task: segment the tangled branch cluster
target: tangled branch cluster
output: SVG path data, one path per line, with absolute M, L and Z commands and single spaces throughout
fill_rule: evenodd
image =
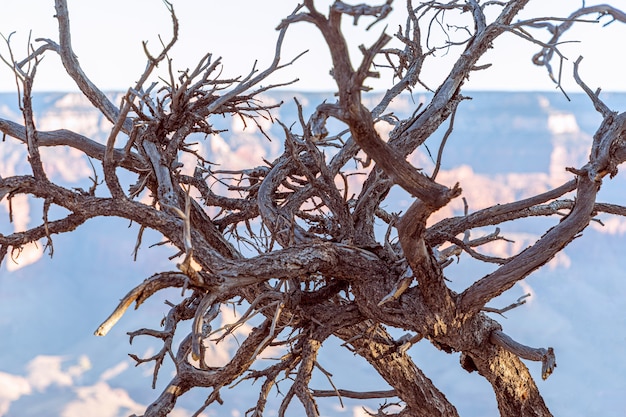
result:
M 177 74 L 168 55 L 178 36 L 178 21 L 170 4 L 174 32 L 171 40 L 156 57 L 145 48 L 148 65 L 136 85 L 127 91 L 118 107 L 85 76 L 72 50 L 66 1 L 55 0 L 60 43 L 45 38 L 23 61 L 4 56 L 18 82 L 24 125 L 0 119 L 0 131 L 26 145 L 32 174 L 0 178 L 0 199 L 24 194 L 44 200 L 43 224 L 26 231 L 0 237 L 0 259 L 29 243 L 44 238 L 51 251 L 55 234 L 71 232 L 92 217 L 116 215 L 157 231 L 177 250 L 178 270 L 160 272 L 133 288 L 95 334 L 104 336 L 133 302 L 138 306 L 162 288 L 182 288 L 184 300 L 172 305 L 160 328 L 130 331 L 131 340 L 142 335 L 162 340 L 162 349 L 150 358 L 132 357 L 139 363 L 154 363 L 153 387 L 165 360 L 173 360 L 177 374 L 143 415 L 167 416 L 183 393 L 200 386 L 210 390 L 197 414 L 221 401 L 220 390 L 247 379 L 261 382 L 257 404 L 250 404 L 246 416 L 263 416 L 270 390 L 279 382 L 287 384 L 278 413 L 282 417 L 294 400 L 301 403 L 308 416 L 318 416 L 317 397 L 398 398 L 402 406 L 398 415 L 455 416 L 458 411 L 413 362 L 407 348 L 423 339 L 447 352 L 461 352 L 461 366 L 469 372 L 477 371 L 492 384 L 501 416 L 551 415 L 521 358 L 543 362 L 542 377 L 547 379 L 556 365 L 553 348 L 529 348 L 503 333 L 500 324 L 485 314 L 486 304 L 553 258 L 584 229 L 599 210 L 624 215 L 625 208 L 596 204 L 596 195 L 606 174 L 613 176 L 626 157 L 626 115 L 613 112 L 580 79 L 576 62 L 576 79 L 603 117 L 586 165 L 569 169 L 576 178 L 543 194 L 428 224 L 432 214 L 462 195 L 461 184 L 450 187 L 436 182 L 442 155 L 441 148 L 434 171 L 426 173 L 406 158 L 448 120 L 451 134 L 463 83 L 472 72 L 488 68 L 476 64 L 502 33 L 511 32 L 543 47 L 534 61 L 549 68 L 553 54 L 559 55 L 559 37 L 576 21 L 590 14 L 609 15 L 622 22 L 625 14 L 607 5 L 583 8 L 564 19 L 546 18 L 512 22 L 528 0 L 425 2 L 416 7 L 408 0 L 406 25 L 392 38 L 383 31 L 373 45 L 360 47 L 362 55 L 356 66 L 350 59 L 341 24 L 345 14 L 357 24 L 369 19 L 369 29 L 389 15 L 393 0 L 377 6 L 349 4 L 336 0 L 325 14 L 307 0 L 280 23 L 275 59 L 267 69 L 232 79 L 220 78 L 221 60 L 206 54 L 195 68 Z M 291 63 L 281 61 L 281 46 L 288 29 L 295 24 L 311 24 L 322 34 L 332 58 L 332 75 L 337 84 L 336 101 L 323 103 L 307 116 L 299 105 L 299 119 L 291 126 L 272 119 L 273 105 L 264 104 L 259 94 L 277 85 L 260 86 L 267 77 Z M 51 51 L 59 55 L 66 70 L 89 100 L 113 124 L 105 145 L 67 130 L 39 132 L 32 113 L 32 85 L 41 56 Z M 219 171 L 191 146 L 191 134 L 219 134 L 209 118 L 216 115 L 237 118 L 262 128 L 258 118 L 269 118 L 284 127 L 284 152 L 264 165 L 236 171 Z M 369 392 L 312 390 L 309 386 L 314 369 L 331 376 L 317 361 L 318 352 L 331 336 L 341 339 L 345 348 L 364 358 L 392 390 Z M 471 230 L 531 216 L 552 216 L 567 211 L 566 215 L 530 247 L 506 259 L 481 254 L 478 248 L 501 237 L 497 229 L 489 235 L 471 239 Z M 65 188 L 49 180 L 39 150 L 47 146 L 69 146 L 102 163 L 104 187 L 95 178 L 89 190 Z M 393 99 L 421 84 L 422 66 L 442 49 L 461 48 L 456 63 L 425 106 L 416 108 L 412 117 L 402 121 L 386 110 Z M 443 269 L 460 253 L 498 265 L 496 269 L 457 294 L 447 286 Z M 224 339 L 255 316 L 261 318 L 223 367 L 207 365 L 206 346 Z M 370 109 L 361 102 L 369 78 L 381 76 L 374 70 L 389 71 L 393 82 L 378 104 Z M 384 211 L 382 202 L 395 184 L 414 196 L 411 207 L 402 214 Z M 438 43 L 430 36 L 437 27 L 449 34 L 448 15 L 458 15 L 472 22 L 461 28 L 462 37 Z M 212 329 L 222 307 L 230 303 L 245 304 L 247 309 L 236 322 Z M 284 354 L 269 365 L 257 361 L 267 347 L 279 348 Z M 168 68 L 169 79 L 147 85 L 158 65 Z M 181 155 L 190 154 L 197 164 L 192 175 L 183 173 Z M 131 172 L 137 181 L 126 191 L 120 183 L 119 170 Z M 192 329 L 177 346 L 174 339 L 184 321 L 192 321 Z M 355 185 L 347 164 L 354 162 L 366 180 Z M 64 207 L 70 214 L 53 220 L 47 215 L 51 206 Z M 381 120 L 394 125 L 386 141 L 376 129 Z M 376 218 L 388 224 L 388 234 L 377 238 L 374 226 Z M 408 329 L 408 336 L 396 340 L 390 335 L 390 328 Z M 545 42 L 530 31 L 546 28 L 552 37 Z M 328 120 L 335 119 L 345 131 L 334 130 Z M 575 190 L 575 201 L 561 199 Z

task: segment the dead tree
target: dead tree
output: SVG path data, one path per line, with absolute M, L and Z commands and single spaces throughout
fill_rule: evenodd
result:
M 100 216 L 117 216 L 158 232 L 171 244 L 178 269 L 155 274 L 134 287 L 95 333 L 103 336 L 134 301 L 138 305 L 163 288 L 182 287 L 184 299 L 172 307 L 161 328 L 132 330 L 130 337 L 149 336 L 163 341 L 162 350 L 150 358 L 133 357 L 139 362 L 154 362 L 154 381 L 163 361 L 174 360 L 177 374 L 145 412 L 145 416 L 165 416 L 175 407 L 178 398 L 196 387 L 209 388 L 209 396 L 199 410 L 219 406 L 221 389 L 243 379 L 260 380 L 258 403 L 249 405 L 248 416 L 263 416 L 268 394 L 279 378 L 287 385 L 278 414 L 285 415 L 291 403 L 299 400 L 309 417 L 318 415 L 316 397 L 337 395 L 359 398 L 398 398 L 402 416 L 456 416 L 458 411 L 414 363 L 407 348 L 421 340 L 447 352 L 461 352 L 461 366 L 470 373 L 476 371 L 492 385 L 501 416 L 546 416 L 551 415 L 522 359 L 542 362 L 541 378 L 547 378 L 557 366 L 553 349 L 528 347 L 506 335 L 499 323 L 485 314 L 487 303 L 551 260 L 585 229 L 599 211 L 625 216 L 626 208 L 596 203 L 596 195 L 606 176 L 613 177 L 626 157 L 626 113 L 612 112 L 578 75 L 579 59 L 573 76 L 602 116 L 586 165 L 568 168 L 574 179 L 542 194 L 431 223 L 431 215 L 462 195 L 462 184 L 438 184 L 439 157 L 432 173 L 411 164 L 406 157 L 448 122 L 451 133 L 464 82 L 474 72 L 489 69 L 476 63 L 502 34 L 511 33 L 538 45 L 534 63 L 545 66 L 556 83 L 568 74 L 553 73 L 552 62 L 563 57 L 559 50 L 561 35 L 575 23 L 606 18 L 625 23 L 624 13 L 608 5 L 584 7 L 562 18 L 545 16 L 516 22 L 516 17 L 529 0 L 406 3 L 406 23 L 393 37 L 383 30 L 375 43 L 361 47 L 362 56 L 351 60 L 341 24 L 346 15 L 369 29 L 389 15 L 393 0 L 380 5 L 352 5 L 336 0 L 327 11 L 317 10 L 313 0 L 306 0 L 279 24 L 275 58 L 268 68 L 234 79 L 220 79 L 220 60 L 207 53 L 194 68 L 178 73 L 167 55 L 178 36 L 178 23 L 172 5 L 173 37 L 156 56 L 146 46 L 147 68 L 116 105 L 83 72 L 72 49 L 68 12 L 65 0 L 55 0 L 60 40 L 37 39 L 26 57 L 3 56 L 16 77 L 24 124 L 0 119 L 0 131 L 27 147 L 31 174 L 0 178 L 0 199 L 24 194 L 43 201 L 43 224 L 27 231 L 0 236 L 0 258 L 17 253 L 24 244 L 42 239 L 51 250 L 54 235 L 73 231 L 87 220 Z M 301 112 L 293 125 L 284 124 L 284 152 L 275 161 L 235 172 L 221 172 L 189 146 L 191 134 L 203 133 L 209 142 L 216 130 L 208 118 L 217 114 L 256 124 L 259 117 L 272 118 L 272 107 L 261 100 L 260 93 L 277 86 L 260 84 L 289 63 L 281 59 L 281 45 L 291 25 L 313 25 L 322 35 L 332 59 L 336 93 L 309 115 Z M 113 125 L 105 144 L 66 130 L 38 131 L 31 106 L 33 79 L 43 54 L 56 54 L 81 91 Z M 309 384 L 319 351 L 331 336 L 344 340 L 343 346 L 365 359 L 392 389 L 380 392 L 314 391 Z M 50 146 L 68 146 L 101 163 L 104 186 L 95 177 L 89 190 L 67 188 L 50 181 L 39 149 Z M 496 225 L 531 216 L 552 216 L 556 221 L 533 245 L 505 259 L 480 254 L 481 246 L 501 238 Z M 446 284 L 445 268 L 460 252 L 498 267 L 490 274 L 476 278 L 459 294 Z M 224 367 L 209 367 L 204 360 L 205 347 L 227 336 L 253 316 L 262 317 Z M 460 50 L 457 60 L 442 83 L 432 90 L 419 79 L 423 64 L 443 48 Z M 429 101 L 404 121 L 385 111 L 392 99 L 419 87 L 432 91 Z M 394 184 L 412 194 L 413 203 L 403 214 L 384 211 L 382 203 Z M 361 102 L 369 78 L 388 75 L 390 86 L 379 103 L 370 109 Z M 246 306 L 240 320 L 217 330 L 210 324 L 220 313 L 220 306 L 234 302 Z M 468 22 L 439 45 L 429 39 L 435 26 L 445 31 L 445 20 L 452 17 Z M 284 354 L 269 366 L 258 366 L 264 348 L 280 347 Z M 361 184 L 348 181 L 347 164 L 352 163 L 367 177 Z M 192 175 L 183 173 L 180 158 L 186 152 L 198 163 Z M 192 330 L 177 346 L 173 339 L 183 321 L 192 321 Z M 126 190 L 118 176 L 122 170 L 133 174 L 137 181 Z M 384 239 L 375 235 L 375 218 L 389 224 Z M 169 69 L 169 77 L 152 83 L 156 66 Z M 392 328 L 410 330 L 410 336 L 396 341 L 389 333 Z M 378 122 L 394 125 L 385 141 L 376 128 Z M 472 239 L 473 230 L 492 226 L 496 232 Z M 70 214 L 57 218 L 49 216 L 50 207 L 62 207 Z M 245 243 L 258 253 L 242 253 L 235 244 Z M 333 130 L 327 122 L 333 118 L 346 130 Z

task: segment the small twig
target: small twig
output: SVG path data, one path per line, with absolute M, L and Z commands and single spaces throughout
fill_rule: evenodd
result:
M 321 366 L 317 360 L 315 360 L 314 363 L 315 367 L 317 367 L 326 377 L 328 381 L 333 388 L 336 393 L 337 396 L 341 407 L 344 408 L 344 406 L 343 401 L 341 395 L 332 380 L 333 375 Z
M 454 128 L 454 124 L 457 108 L 460 101 L 455 101 L 453 107 L 451 111 L 450 119 L 448 127 L 443 137 L 440 145 L 438 151 L 436 163 L 432 173 L 430 177 L 433 180 L 435 180 L 441 166 L 442 158 L 444 149 L 446 145 L 448 139 L 452 133 Z
M 45 248 L 48 248 L 49 252 L 49 256 L 52 258 L 54 252 L 54 248 L 53 243 L 48 225 L 48 215 L 50 207 L 52 200 L 51 198 L 46 198 L 44 202 L 43 213 L 43 223 L 45 231 L 47 241 L 46 242 Z
M 256 297 L 254 300 L 246 311 L 241 317 L 241 318 L 234 323 L 229 323 L 211 332 L 209 336 L 216 334 L 224 330 L 224 334 L 213 340 L 217 343 L 224 339 L 229 334 L 233 334 L 234 330 L 240 327 L 257 314 L 273 306 L 277 305 L 280 301 L 274 301 L 262 307 L 257 309 L 257 306 L 262 302 L 268 299 L 275 299 L 279 296 L 275 293 L 264 293 Z
M 194 360 L 198 360 L 202 369 L 208 368 L 205 362 L 204 347 L 202 340 L 203 340 L 205 332 L 203 332 L 205 314 L 213 305 L 217 301 L 217 296 L 213 291 L 205 294 L 197 308 L 192 325 L 192 336 L 191 355 Z
M 582 56 L 579 56 L 577 60 L 574 63 L 574 78 L 577 83 L 585 92 L 592 101 L 596 110 L 605 118 L 613 113 L 603 101 L 599 99 L 600 90 L 594 93 L 581 78 L 579 74 L 579 65 L 583 58 Z
M 508 259 L 496 257 L 487 256 L 479 253 L 470 247 L 469 242 L 465 242 L 453 236 L 449 236 L 448 240 L 456 245 L 461 248 L 472 257 L 481 261 L 491 263 L 500 264 L 504 264 L 508 262 Z
M 532 294 L 528 293 L 518 298 L 516 302 L 511 304 L 510 305 L 503 308 L 499 309 L 488 307 L 483 307 L 482 311 L 500 314 L 504 317 L 503 313 L 518 307 L 526 303 L 526 298 L 532 296 L 530 295 Z
M 133 260 L 135 261 L 137 260 L 138 252 L 142 242 L 143 233 L 146 229 L 144 225 L 141 225 L 138 232 L 136 241 L 135 246 L 133 250 Z
M 267 345 L 275 337 L 277 324 L 280 318 L 280 316 L 285 306 L 283 302 L 279 302 L 276 308 L 271 324 L 269 333 L 261 343 L 257 347 L 254 352 L 251 356 L 251 360 L 254 360 L 257 356 Z

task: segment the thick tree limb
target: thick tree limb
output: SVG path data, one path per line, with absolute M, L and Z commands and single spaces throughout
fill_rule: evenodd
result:
M 432 226 L 428 229 L 426 239 L 430 245 L 435 246 L 440 244 L 446 241 L 446 236 L 455 236 L 467 230 L 488 225 L 494 225 L 502 223 L 506 221 L 525 217 L 533 214 L 531 208 L 538 205 L 560 197 L 566 193 L 576 189 L 577 181 L 572 180 L 552 190 L 521 200 L 510 203 L 500 204 L 464 216 L 448 218 L 441 221 Z
M 479 280 L 462 293 L 459 300 L 458 313 L 462 315 L 475 314 L 490 300 L 510 288 L 518 281 L 549 261 L 580 233 L 588 224 L 592 216 L 596 194 L 599 189 L 599 184 L 585 176 L 579 178 L 579 182 L 576 203 L 570 214 L 532 246 L 522 252 L 492 273 Z
M 501 417 L 544 417 L 552 415 L 549 411 L 525 365 L 515 355 L 504 349 L 495 345 L 481 347 L 480 353 L 476 352 L 469 353 L 474 368 L 492 384 L 500 413 Z
M 379 326 L 374 326 L 372 331 L 367 327 L 373 324 L 363 323 L 355 328 L 338 330 L 336 334 L 352 346 L 356 353 L 365 358 L 390 385 L 395 388 L 396 395 L 402 399 L 416 416 L 430 417 L 437 416 L 447 417 L 458 416 L 456 409 L 423 373 L 414 364 L 409 357 L 396 351 L 396 346 L 391 342 L 392 338 Z M 356 328 L 361 328 L 362 337 L 354 338 Z
M 624 140 L 626 129 L 626 113 L 615 116 L 611 113 L 606 116 L 594 138 L 589 164 L 578 172 L 578 181 L 576 201 L 572 210 L 559 224 L 550 230 L 538 241 L 532 246 L 519 254 L 493 273 L 478 281 L 462 293 L 459 304 L 459 313 L 464 314 L 472 314 L 480 310 L 488 300 L 500 294 L 521 279 L 550 260 L 580 233 L 587 226 L 593 215 L 595 206 L 596 195 L 600 187 L 602 177 L 608 174 L 612 176 L 617 172 L 617 164 L 623 162 L 614 157 L 619 154 L 618 149 L 624 148 Z

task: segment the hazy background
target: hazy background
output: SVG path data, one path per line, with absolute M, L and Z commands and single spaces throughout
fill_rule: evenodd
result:
M 86 74 L 103 90 L 124 91 L 138 79 L 146 64 L 141 42 L 147 40 L 149 50 L 157 54 L 160 46 L 159 35 L 167 43 L 172 33 L 170 15 L 161 0 L 111 0 L 104 2 L 68 0 L 73 47 Z M 282 19 L 293 11 L 297 1 L 220 0 L 173 0 L 173 5 L 180 22 L 179 42 L 171 54 L 176 69 L 183 70 L 196 65 L 200 57 L 209 52 L 223 58 L 225 75 L 246 75 L 257 59 L 262 69 L 272 61 L 277 33 L 275 29 Z M 593 88 L 600 86 L 606 91 L 626 91 L 622 68 L 622 55 L 616 47 L 626 34 L 626 27 L 618 23 L 602 26 L 610 20 L 604 17 L 600 23 L 580 23 L 565 34 L 561 48 L 567 59 L 563 67 L 565 88 L 575 88 L 571 75 L 571 64 L 580 55 L 585 56 L 580 72 Z M 505 33 L 479 63 L 493 63 L 491 70 L 474 72 L 466 86 L 475 90 L 552 90 L 554 86 L 543 69 L 533 66 L 531 58 L 538 48 L 514 35 Z M 282 59 L 288 61 L 305 50 L 310 51 L 291 67 L 284 69 L 274 81 L 279 82 L 299 78 L 300 82 L 293 87 L 301 91 L 328 91 L 334 89 L 333 81 L 328 74 L 331 64 L 321 36 L 311 24 L 299 23 L 289 28 Z M 5 37 L 14 32 L 11 42 L 18 57 L 25 56 L 28 39 L 47 38 L 58 40 L 53 0 L 0 0 L 0 31 Z M 344 17 L 344 26 L 354 60 L 360 59 L 359 44 L 371 45 L 387 24 L 387 33 L 395 34 L 399 25 L 404 25 L 405 2 L 395 0 L 394 10 L 387 21 L 379 23 L 366 33 L 363 28 L 373 19 L 365 17 L 357 28 L 349 16 Z M 64 73 L 57 58 L 50 54 L 42 62 L 35 88 L 46 91 L 73 91 L 76 87 Z M 519 16 L 523 19 L 534 17 L 566 17 L 584 3 L 588 6 L 596 2 L 576 0 L 534 1 L 529 3 Z M 434 90 L 458 54 L 459 48 L 437 53 L 437 59 L 426 62 L 422 80 Z M 0 65 L 0 91 L 14 91 L 14 79 L 8 70 Z M 468 13 L 461 19 L 451 20 L 451 24 L 474 26 Z M 317 8 L 325 13 L 331 1 L 316 1 Z M 374 88 L 387 89 L 383 81 L 368 80 Z M 435 41 L 442 41 L 441 32 L 435 29 L 430 37 Z M 626 7 L 626 0 L 609 1 L 617 7 Z M 548 40 L 546 32 L 539 39 Z

